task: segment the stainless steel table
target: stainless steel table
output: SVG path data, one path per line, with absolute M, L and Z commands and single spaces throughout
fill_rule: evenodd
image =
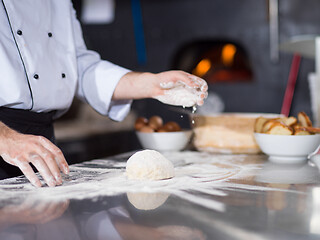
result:
M 24 177 L 13 178 L 0 181 L 0 239 L 74 239 L 210 239 L 248 239 L 252 240 L 277 239 L 320 239 L 320 177 L 318 169 L 306 163 L 295 165 L 280 165 L 269 162 L 265 155 L 219 155 L 188 151 L 184 152 L 172 152 L 162 153 L 175 164 L 175 178 L 161 181 L 140 181 L 128 180 L 125 175 L 126 160 L 133 154 L 128 153 L 104 159 L 94 160 L 71 166 L 71 174 L 64 177 L 64 185 L 54 188 L 44 187 L 40 189 L 33 188 Z

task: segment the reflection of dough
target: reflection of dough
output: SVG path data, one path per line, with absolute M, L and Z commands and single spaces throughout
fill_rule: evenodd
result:
M 130 179 L 152 180 L 156 180 L 167 179 L 174 177 L 174 168 L 172 163 L 161 154 L 159 152 L 152 150 L 144 150 L 135 153 L 129 158 L 127 162 L 126 169 L 127 177 Z
M 151 210 L 155 209 L 159 207 L 166 201 L 170 194 L 168 193 L 151 193 L 139 192 L 141 193 L 133 192 L 128 192 L 127 195 L 129 202 L 136 208 L 140 210 Z

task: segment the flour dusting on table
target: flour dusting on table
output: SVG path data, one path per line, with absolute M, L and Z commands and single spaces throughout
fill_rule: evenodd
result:
M 52 188 L 47 187 L 35 188 L 29 183 L 25 177 L 20 177 L 8 179 L 0 181 L 0 203 L 8 201 L 14 202 L 18 202 L 23 198 L 31 198 L 43 200 L 58 201 L 69 199 L 81 199 L 94 198 L 100 196 L 110 196 L 124 193 L 137 192 L 155 193 L 160 192 L 172 194 L 189 201 L 217 211 L 224 211 L 226 205 L 210 197 L 211 198 L 200 197 L 206 194 L 217 196 L 225 196 L 228 189 L 238 189 L 250 191 L 255 190 L 264 191 L 269 189 L 276 190 L 265 185 L 253 185 L 248 184 L 248 179 L 253 178 L 262 167 L 264 160 L 263 156 L 231 155 L 215 155 L 204 153 L 187 151 L 183 152 L 162 153 L 166 158 L 173 162 L 175 169 L 175 177 L 167 180 L 152 181 L 128 180 L 125 174 L 126 160 L 133 154 L 120 155 L 110 159 L 100 159 L 70 166 L 70 174 L 63 176 L 64 181 L 63 185 Z

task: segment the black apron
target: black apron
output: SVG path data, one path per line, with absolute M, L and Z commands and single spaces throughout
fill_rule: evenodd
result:
M 47 113 L 38 113 L 27 110 L 14 109 L 10 108 L 0 107 L 0 121 L 9 127 L 21 133 L 27 134 L 40 135 L 45 137 L 54 143 L 55 142 L 53 124 L 53 117 L 56 111 L 52 111 Z M 0 179 L 3 179 L 16 176 L 23 175 L 19 168 L 14 166 L 7 163 L 0 157 Z

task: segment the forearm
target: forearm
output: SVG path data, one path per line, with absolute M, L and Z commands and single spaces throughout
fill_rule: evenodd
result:
M 0 141 L 2 141 L 4 137 L 5 136 L 12 130 L 4 124 L 4 123 L 0 121 Z
M 4 149 L 6 145 L 5 142 L 9 140 L 10 139 L 12 135 L 16 133 L 17 132 L 10 128 L 2 122 L 0 120 L 0 155 L 6 150 Z
M 120 80 L 114 92 L 112 100 L 134 99 L 149 98 L 153 97 L 154 94 L 158 93 L 154 91 L 155 79 L 155 74 L 144 72 L 143 73 L 137 72 L 130 72 L 126 74 L 120 79 Z

